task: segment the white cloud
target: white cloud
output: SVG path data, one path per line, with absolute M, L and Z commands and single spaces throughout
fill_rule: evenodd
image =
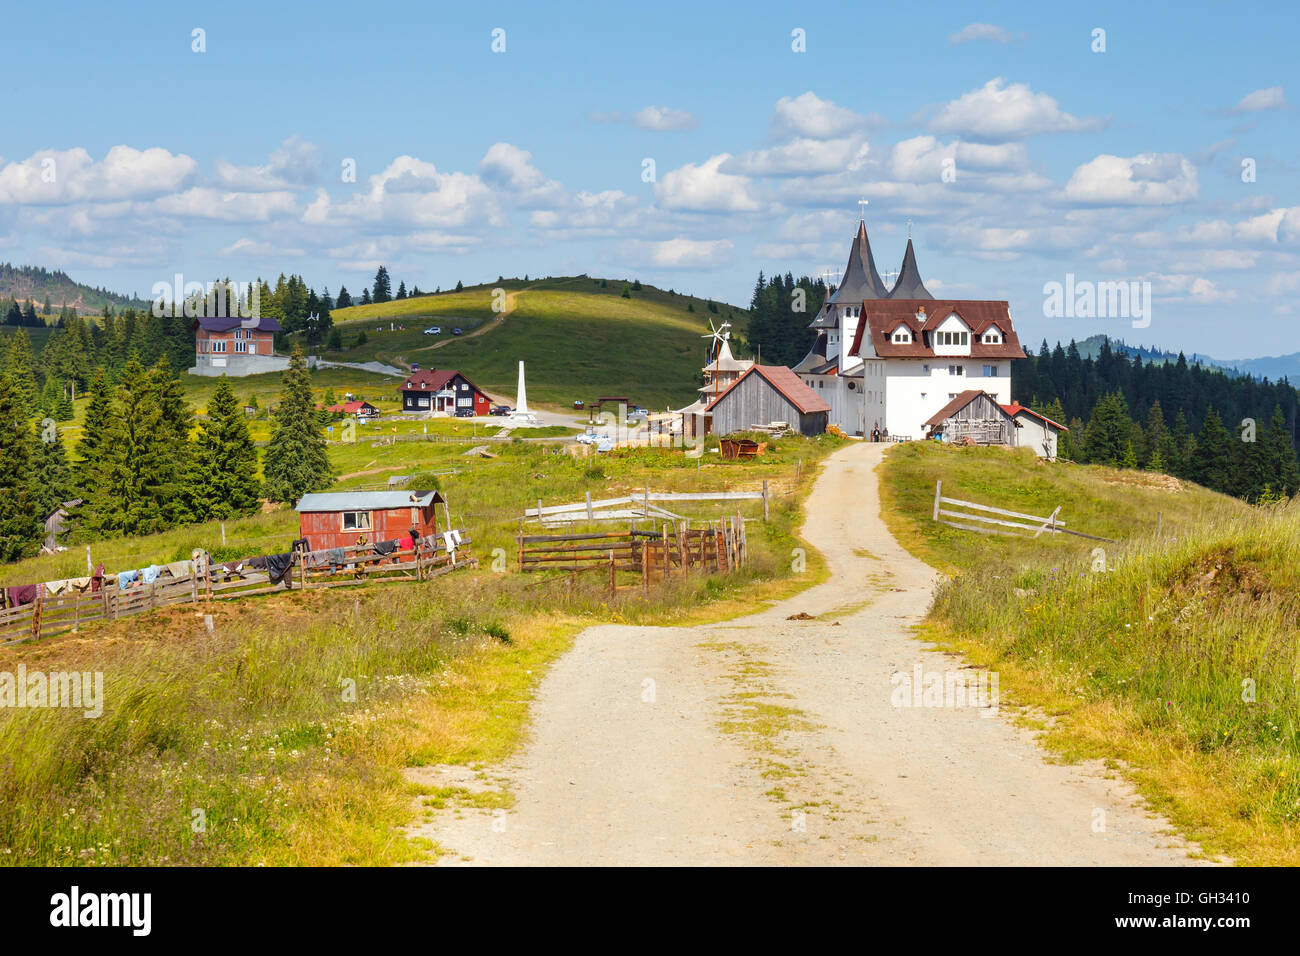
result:
M 637 252 L 655 267 L 667 269 L 692 270 L 714 268 L 726 265 L 730 260 L 734 246 L 730 240 L 696 240 L 684 238 L 675 238 L 666 241 L 628 244 L 629 250 Z
M 43 204 L 130 199 L 164 194 L 182 186 L 194 175 L 197 165 L 193 159 L 183 154 L 175 155 L 157 146 L 140 151 L 122 144 L 111 148 L 102 161 L 96 162 L 83 147 L 63 151 L 43 150 L 20 162 L 9 163 L 0 169 L 0 203 Z
M 1281 110 L 1290 109 L 1290 105 L 1286 101 L 1283 87 L 1279 86 L 1255 90 L 1243 97 L 1229 112 L 1233 114 L 1239 114 L 1271 110 Z
M 637 210 L 637 200 L 617 190 L 608 190 L 597 193 L 579 192 L 560 208 L 533 211 L 529 221 L 533 227 L 544 230 L 556 238 L 569 238 L 584 235 L 611 235 L 627 230 L 634 221 Z
M 282 247 L 266 241 L 256 240 L 245 237 L 220 250 L 219 255 L 224 257 L 256 259 L 272 259 L 289 256 L 301 256 L 305 254 L 304 250 L 299 248 Z
M 632 115 L 631 121 L 635 125 L 644 129 L 663 131 L 683 130 L 695 128 L 698 124 L 696 118 L 687 111 L 670 109 L 664 106 L 648 106 Z
M 1000 27 L 989 24 L 976 22 L 968 25 L 955 33 L 948 35 L 949 46 L 980 40 L 988 40 L 1003 44 L 1013 43 L 1012 36 Z
M 219 185 L 231 190 L 244 192 L 271 191 L 308 185 L 316 181 L 320 166 L 319 149 L 295 135 L 287 139 L 270 155 L 268 163 L 258 166 L 240 166 L 218 159 L 214 165 L 214 177 Z
M 1101 119 L 1081 119 L 1061 111 L 1055 99 L 1044 93 L 1035 93 L 1024 83 L 1007 84 L 1003 78 L 997 76 L 979 89 L 968 92 L 944 106 L 930 123 L 931 129 L 940 133 L 951 133 L 975 139 L 997 142 L 1024 138 L 1031 135 L 1047 133 L 1093 131 L 1106 125 Z
M 532 154 L 509 143 L 499 142 L 491 147 L 478 167 L 478 172 L 483 181 L 511 193 L 515 204 L 533 207 L 557 203 L 563 199 L 563 188 L 561 184 L 548 178 L 532 164 Z
M 296 209 L 296 194 L 289 191 L 267 192 L 233 192 L 204 187 L 194 187 L 183 192 L 161 198 L 150 204 L 150 208 L 168 216 L 178 216 L 236 222 L 265 222 L 275 218 L 293 215 Z
M 655 186 L 655 195 L 659 205 L 666 209 L 686 211 L 741 212 L 756 211 L 761 207 L 751 192 L 751 181 L 747 178 L 722 172 L 721 168 L 732 156 L 725 153 L 713 157 L 701 164 L 687 164 L 665 174 Z
M 1127 158 L 1103 154 L 1076 168 L 1064 190 L 1065 197 L 1076 202 L 1124 205 L 1164 205 L 1186 202 L 1197 198 L 1199 190 L 1196 170 L 1192 163 L 1179 153 L 1146 153 Z
M 404 154 L 396 158 L 381 172 L 369 178 L 369 190 L 336 204 L 324 189 L 319 189 L 303 216 L 304 222 L 317 225 L 346 223 L 401 224 L 429 228 L 460 228 L 470 224 L 485 227 L 503 223 L 497 196 L 478 176 L 458 172 L 442 173 L 432 164 Z
M 772 148 L 744 153 L 727 162 L 723 168 L 723 172 L 754 176 L 806 176 L 859 168 L 869 155 L 869 145 L 855 137 L 821 140 L 800 137 Z
M 810 91 L 795 97 L 782 97 L 776 104 L 772 119 L 773 130 L 779 136 L 800 136 L 818 139 L 829 139 L 841 136 L 861 128 L 868 122 L 866 118 L 829 100 L 824 100 Z

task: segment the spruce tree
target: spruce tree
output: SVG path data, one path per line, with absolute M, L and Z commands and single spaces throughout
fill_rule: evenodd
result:
M 43 520 L 51 514 L 65 502 L 76 497 L 71 471 L 64 446 L 56 428 L 39 434 L 33 446 L 32 467 L 37 504 L 36 516 Z
M 11 383 L 15 390 L 19 420 L 25 421 L 36 413 L 39 390 L 37 378 L 35 371 L 36 364 L 29 336 L 25 329 L 19 328 L 9 339 L 4 358 L 4 372 L 12 379 Z
M 385 266 L 381 265 L 378 269 L 374 281 L 372 291 L 372 300 L 376 303 L 385 303 L 391 300 L 391 285 L 389 275 Z
M 291 357 L 289 369 L 283 374 L 279 405 L 275 413 L 272 435 L 264 459 L 265 494 L 272 500 L 289 503 L 296 502 L 302 495 L 327 487 L 332 478 L 323 431 L 316 416 L 310 388 L 310 377 L 301 348 L 295 347 Z
M 74 468 L 74 475 L 78 486 L 85 490 L 90 486 L 93 476 L 97 474 L 101 466 L 105 439 L 113 414 L 111 390 L 107 382 L 102 368 L 97 368 L 90 384 L 90 397 L 80 439 L 76 451 L 80 461 Z
M 1234 458 L 1232 444 L 1233 439 L 1223 424 L 1216 410 L 1211 406 L 1207 411 L 1202 427 L 1197 437 L 1196 454 L 1192 468 L 1192 478 L 1209 489 L 1231 494 L 1236 492 L 1233 470 Z
M 1283 496 L 1293 496 L 1300 492 L 1300 466 L 1297 462 L 1297 453 L 1292 443 L 1285 416 L 1280 405 L 1275 405 L 1273 415 L 1263 435 L 1263 463 L 1267 482 L 1274 493 Z
M 33 468 L 32 430 L 25 425 L 0 428 L 0 562 L 14 561 L 35 553 L 43 531 L 37 498 Z M 9 375 L 0 376 L 0 421 L 12 423 L 25 421 L 21 413 L 20 395 Z
M 1130 449 L 1132 424 L 1128 416 L 1126 403 L 1121 393 L 1116 392 L 1104 396 L 1094 408 L 1086 429 L 1085 441 L 1088 462 L 1120 467 L 1124 461 L 1127 453 Z
M 337 309 L 343 309 L 351 307 L 353 303 L 350 295 L 345 285 L 341 287 L 336 302 Z
M 207 418 L 201 425 L 196 439 L 191 484 L 195 520 L 227 519 L 256 512 L 259 506 L 259 482 L 257 478 L 257 453 L 248 429 L 246 418 L 227 379 L 223 374 L 207 406 Z
M 148 372 L 148 386 L 152 391 L 159 413 L 159 432 L 156 439 L 164 451 L 156 479 L 158 507 L 165 528 L 192 521 L 194 513 L 194 497 L 191 485 L 194 449 L 190 437 L 194 427 L 193 411 L 185 400 L 182 386 L 164 360 Z

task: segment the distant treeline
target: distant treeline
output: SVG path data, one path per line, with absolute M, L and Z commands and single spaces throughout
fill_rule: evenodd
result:
M 1272 383 L 1188 363 L 1181 352 L 1175 362 L 1152 363 L 1114 350 L 1104 341 L 1096 358 L 1082 358 L 1075 342 L 1050 348 L 1044 340 L 1037 354 L 1012 363 L 1013 397 L 1072 430 L 1060 440 L 1059 454 L 1072 460 L 1165 472 L 1250 501 L 1294 495 L 1300 488 L 1295 441 L 1299 392 L 1286 381 Z
M 762 364 L 794 366 L 806 356 L 816 340 L 817 333 L 807 327 L 820 311 L 829 289 L 821 279 L 814 280 L 805 275 L 796 280 L 788 271 L 784 277 L 777 275 L 770 280 L 760 271 L 751 299 L 749 324 L 744 343 L 752 355 L 762 358 Z

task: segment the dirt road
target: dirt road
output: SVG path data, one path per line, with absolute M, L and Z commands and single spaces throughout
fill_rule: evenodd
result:
M 479 777 L 464 768 L 417 768 L 413 779 L 474 790 L 504 786 L 516 799 L 510 810 L 446 809 L 416 829 L 446 849 L 441 865 L 708 864 L 1107 864 L 1130 865 L 1190 863 L 1187 846 L 1139 804 L 1126 784 L 1096 767 L 1051 764 L 1030 736 L 993 707 L 917 705 L 925 699 L 900 693 L 895 674 L 971 675 L 959 659 L 925 649 L 907 630 L 926 614 L 937 574 L 899 548 L 880 519 L 875 469 L 885 447 L 857 443 L 833 456 L 817 481 L 803 536 L 823 551 L 831 568 L 830 580 L 761 613 L 715 625 L 678 628 L 603 626 L 587 629 L 544 678 L 533 706 L 529 739 L 517 757 Z M 816 620 L 786 620 L 802 611 Z

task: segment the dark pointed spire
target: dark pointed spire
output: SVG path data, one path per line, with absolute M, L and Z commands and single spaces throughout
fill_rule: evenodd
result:
M 875 264 L 863 219 L 853 243 L 841 283 L 829 300 L 834 303 L 855 303 L 867 299 L 886 298 L 887 292 Z
M 901 269 L 893 289 L 889 292 L 887 297 L 893 299 L 934 299 L 932 295 L 923 284 L 917 264 L 912 239 L 909 237 Z

